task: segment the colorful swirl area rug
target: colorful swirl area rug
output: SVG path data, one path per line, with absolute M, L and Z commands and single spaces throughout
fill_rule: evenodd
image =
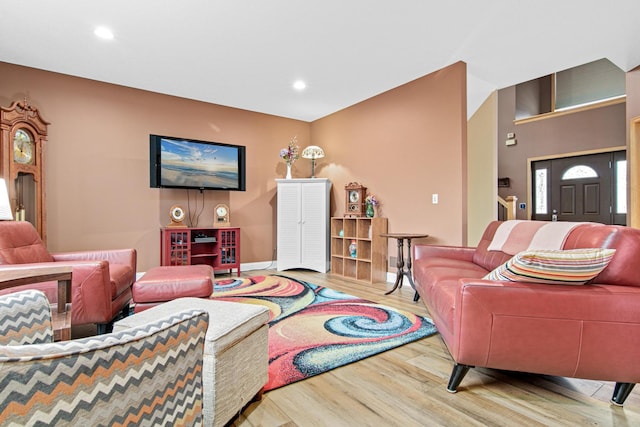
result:
M 390 307 L 381 305 L 321 286 L 278 275 L 216 280 L 212 299 L 263 305 L 270 309 L 269 334 L 269 379 L 264 391 L 272 390 L 313 376 L 399 346 L 434 334 L 436 330 L 430 319 Z

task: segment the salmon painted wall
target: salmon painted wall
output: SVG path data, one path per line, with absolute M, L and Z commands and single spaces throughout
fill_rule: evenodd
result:
M 425 233 L 431 235 L 426 241 L 430 243 L 463 244 L 466 240 L 466 160 L 466 64 L 457 63 L 313 122 L 311 126 L 312 142 L 322 147 L 327 155 L 320 164 L 319 176 L 328 177 L 332 179 L 332 216 L 343 216 L 345 209 L 345 185 L 354 181 L 362 184 L 381 201 L 378 215 L 388 218 L 389 232 Z M 389 256 L 396 256 L 396 244 L 393 240 L 389 245 Z M 439 204 L 432 204 L 432 194 L 438 194 Z
M 232 225 L 241 227 L 242 262 L 271 261 L 276 243 L 275 219 L 276 211 L 276 178 L 285 177 L 285 165 L 277 154 L 296 134 L 302 147 L 308 145 L 310 140 L 308 123 L 128 88 L 4 63 L 0 63 L 0 105 L 8 107 L 12 102 L 26 98 L 50 124 L 45 156 L 46 188 L 47 196 L 48 246 L 51 251 L 79 250 L 105 248 L 135 247 L 138 251 L 138 271 L 144 271 L 160 263 L 159 228 L 169 223 L 168 211 L 172 204 L 191 206 L 191 214 L 198 219 L 198 226 L 212 226 L 214 205 L 226 202 L 230 207 Z M 149 188 L 149 137 L 150 133 L 223 142 L 247 146 L 247 192 L 205 192 Z
M 344 215 L 344 185 L 355 180 L 367 186 L 382 202 L 380 214 L 389 217 L 389 231 L 423 232 L 431 235 L 429 242 L 460 244 L 466 240 L 466 65 L 458 63 L 311 123 L 257 113 L 98 82 L 0 62 L 0 105 L 6 106 L 25 97 L 50 122 L 45 164 L 47 200 L 48 246 L 51 251 L 135 247 L 138 251 L 138 272 L 160 264 L 159 229 L 169 222 L 168 211 L 173 203 L 189 207 L 199 226 L 211 226 L 213 219 L 213 208 L 218 202 L 230 205 L 232 225 L 241 227 L 242 263 L 271 263 L 276 245 L 276 178 L 283 178 L 287 169 L 277 154 L 297 134 L 301 149 L 310 144 L 322 145 L 328 155 L 317 163 L 316 176 L 330 178 L 333 183 L 331 215 Z M 247 145 L 247 192 L 204 192 L 149 188 L 148 137 L 151 133 Z M 293 165 L 293 177 L 310 177 L 310 161 L 301 159 Z M 432 193 L 439 193 L 439 204 L 431 204 Z M 395 244 L 390 244 L 390 255 L 395 256 Z

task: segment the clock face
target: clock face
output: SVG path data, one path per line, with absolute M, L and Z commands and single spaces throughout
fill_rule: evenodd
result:
M 179 206 L 174 206 L 173 208 L 172 206 L 170 213 L 171 219 L 177 222 L 179 222 L 183 220 L 185 216 L 185 213 L 183 208 Z
M 345 202 L 345 215 L 349 217 L 358 217 L 363 215 L 363 203 L 367 188 L 355 182 L 352 182 L 345 186 L 346 193 L 345 194 L 346 199 Z
M 25 164 L 33 164 L 35 149 L 34 143 L 30 134 L 26 130 L 20 129 L 16 131 L 14 138 L 14 161 L 18 163 Z
M 217 228 L 218 227 L 226 227 L 230 226 L 230 222 L 229 215 L 230 217 L 229 208 L 226 204 L 220 204 L 214 207 L 214 222 L 213 226 Z

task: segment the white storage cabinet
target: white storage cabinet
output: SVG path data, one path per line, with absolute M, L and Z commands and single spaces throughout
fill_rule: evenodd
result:
M 308 179 L 277 179 L 277 271 L 299 268 L 304 268 L 324 273 L 330 270 L 330 246 L 329 242 L 330 226 L 330 196 L 331 182 L 325 178 L 312 178 Z

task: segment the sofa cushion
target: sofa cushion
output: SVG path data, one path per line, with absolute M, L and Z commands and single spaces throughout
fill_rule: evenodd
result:
M 31 223 L 24 221 L 9 221 L 3 223 L 3 229 L 0 235 L 0 264 L 19 264 L 45 262 L 53 262 L 54 260 L 52 256 L 48 251 L 37 232 Z
M 534 283 L 582 285 L 588 282 L 599 274 L 609 263 L 616 251 L 616 249 L 590 248 L 568 250 L 550 250 L 524 251 L 517 254 L 507 262 L 499 266 L 483 278 L 499 281 L 514 281 Z
M 600 224 L 585 224 L 573 230 L 562 249 L 568 249 L 601 247 L 617 249 L 616 254 L 607 267 L 593 280 L 602 284 L 640 287 L 640 274 L 638 274 L 638 255 L 640 251 L 640 229 L 623 226 L 604 226 Z
M 489 223 L 483 234 L 482 238 L 479 242 L 473 255 L 473 262 L 488 271 L 490 271 L 509 260 L 512 256 L 500 251 L 489 251 L 488 248 L 498 227 L 501 223 L 501 221 L 494 221 Z
M 414 263 L 414 268 L 413 273 L 416 280 L 416 286 L 419 290 L 420 295 L 424 293 L 425 297 L 431 299 L 434 292 L 437 292 L 437 288 L 443 280 L 452 279 L 456 281 L 461 277 L 472 278 L 481 278 L 486 275 L 488 271 L 472 262 L 460 260 L 450 259 L 443 257 L 424 258 L 418 263 Z
M 209 297 L 213 292 L 213 282 L 214 272 L 211 266 L 202 264 L 197 265 L 171 266 L 161 266 L 152 268 L 148 271 L 138 280 L 134 284 L 132 288 L 133 299 L 136 304 L 136 312 L 138 312 L 138 304 L 164 302 L 183 297 Z M 153 305 L 144 307 L 148 308 Z

